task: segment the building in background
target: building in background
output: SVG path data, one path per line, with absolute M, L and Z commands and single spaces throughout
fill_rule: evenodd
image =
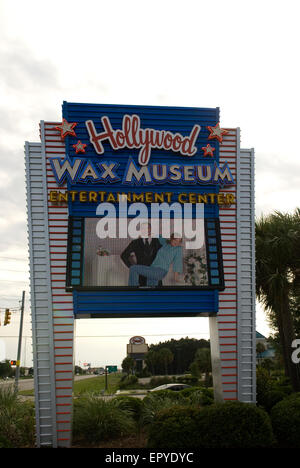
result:
M 141 372 L 145 366 L 145 355 L 147 354 L 148 350 L 148 345 L 143 337 L 139 336 L 135 336 L 131 338 L 130 337 L 129 344 L 127 344 L 127 356 L 133 358 L 136 364 L 136 372 Z
M 269 344 L 266 337 L 257 331 L 256 332 L 256 345 L 260 344 L 264 346 L 265 350 L 261 352 L 257 352 L 257 356 L 258 362 L 263 359 L 274 359 L 275 357 L 275 351 L 273 347 Z

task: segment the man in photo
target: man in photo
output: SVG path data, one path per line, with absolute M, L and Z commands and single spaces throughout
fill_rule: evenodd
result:
M 142 226 L 141 233 L 142 231 L 142 236 L 132 241 L 121 254 L 121 258 L 125 265 L 129 268 L 134 265 L 138 264 L 139 265 L 150 266 L 153 262 L 156 256 L 158 251 L 161 247 L 161 244 L 158 238 L 151 238 L 151 223 L 146 223 Z M 147 279 L 144 275 L 139 275 L 139 280 L 137 286 L 147 286 Z M 158 285 L 162 285 L 162 281 L 159 281 Z
M 159 281 L 166 277 L 172 264 L 173 268 L 175 282 L 181 282 L 181 276 L 183 272 L 182 245 L 182 237 L 177 234 L 172 234 L 170 239 L 165 239 L 160 236 L 159 241 L 162 246 L 150 267 L 138 264 L 130 267 L 129 282 L 129 286 L 137 286 L 138 282 L 138 278 L 141 274 L 147 277 L 147 286 L 157 286 Z

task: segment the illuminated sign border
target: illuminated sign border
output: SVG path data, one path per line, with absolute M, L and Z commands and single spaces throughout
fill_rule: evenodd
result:
M 71 291 L 75 290 L 82 291 L 143 291 L 147 290 L 158 291 L 176 290 L 178 291 L 201 290 L 217 290 L 221 291 L 225 289 L 224 280 L 223 259 L 222 254 L 220 225 L 218 218 L 204 218 L 207 271 L 209 284 L 204 286 L 185 285 L 179 286 L 140 286 L 136 287 L 126 286 L 83 286 L 84 276 L 84 233 L 85 217 L 74 217 L 70 216 L 68 230 L 68 247 L 66 277 L 66 290 Z

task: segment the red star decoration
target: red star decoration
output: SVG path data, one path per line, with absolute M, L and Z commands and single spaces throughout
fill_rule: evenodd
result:
M 214 156 L 213 153 L 215 151 L 215 147 L 214 149 L 210 144 L 208 144 L 204 147 L 202 147 L 202 149 L 204 152 L 204 156 L 209 156 L 213 157 Z
M 208 139 L 213 139 L 215 138 L 221 143 L 223 139 L 223 135 L 225 135 L 229 133 L 227 130 L 220 128 L 220 124 L 218 122 L 215 127 L 207 126 L 207 127 L 210 133 L 210 134 L 208 137 Z
M 68 135 L 72 136 L 76 136 L 76 132 L 75 134 L 74 127 L 78 124 L 76 123 L 71 123 L 67 122 L 67 120 L 63 118 L 62 122 L 63 123 L 58 126 L 54 127 L 54 129 L 56 129 L 60 131 L 61 133 L 61 138 L 63 139 Z
M 76 154 L 81 153 L 85 153 L 85 147 L 88 145 L 83 143 L 79 140 L 77 143 L 77 144 L 72 145 L 76 152 Z

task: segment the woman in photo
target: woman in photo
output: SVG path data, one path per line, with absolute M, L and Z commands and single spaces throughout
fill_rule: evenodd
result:
M 183 271 L 182 258 L 182 237 L 176 234 L 172 234 L 169 240 L 159 237 L 159 241 L 162 246 L 158 251 L 154 260 L 150 266 L 140 265 L 131 265 L 129 273 L 129 286 L 139 286 L 139 276 L 142 275 L 147 278 L 147 286 L 157 286 L 159 281 L 161 281 L 168 273 L 170 266 L 173 265 L 173 269 L 175 276 L 175 281 L 180 282 L 180 275 Z

